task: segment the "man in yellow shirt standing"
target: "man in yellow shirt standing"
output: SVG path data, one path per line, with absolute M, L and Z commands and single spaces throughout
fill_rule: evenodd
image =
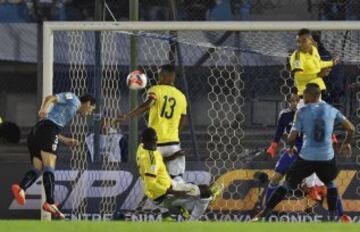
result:
M 162 208 L 171 209 L 179 206 L 183 207 L 190 202 L 193 207 L 192 212 L 189 220 L 197 220 L 206 210 L 210 201 L 213 200 L 222 193 L 223 186 L 214 185 L 211 189 L 206 185 L 197 185 L 189 183 L 173 181 L 168 173 L 162 156 L 160 152 L 157 148 L 157 132 L 152 128 L 146 128 L 142 134 L 142 143 L 139 145 L 136 156 L 136 161 L 139 169 L 139 173 L 142 180 L 145 195 L 153 201 L 157 205 Z
M 135 109 L 126 114 L 120 115 L 116 121 L 124 121 L 142 114 L 145 112 L 149 111 L 148 127 L 154 128 L 158 137 L 158 143 L 157 145 L 164 158 L 169 173 L 172 179 L 179 181 L 183 181 L 183 175 L 185 171 L 185 152 L 181 150 L 179 135 L 180 130 L 182 129 L 183 123 L 187 113 L 187 101 L 185 95 L 180 90 L 175 87 L 175 71 L 173 65 L 162 65 L 159 70 L 159 83 L 149 88 L 147 99 L 145 102 Z

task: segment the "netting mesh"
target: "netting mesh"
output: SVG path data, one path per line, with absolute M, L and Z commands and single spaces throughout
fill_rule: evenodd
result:
M 119 161 L 111 157 L 116 145 L 118 146 L 114 140 L 113 142 L 114 137 L 108 134 L 112 133 L 109 128 L 111 119 L 115 118 L 120 111 L 119 107 L 119 103 L 121 99 L 118 77 L 119 73 L 118 68 L 118 63 L 116 57 L 116 53 L 118 44 L 114 41 L 114 33 L 108 32 L 102 34 L 102 41 L 112 41 L 110 42 L 101 43 L 102 47 L 102 60 L 101 95 L 103 100 L 102 107 L 103 116 L 102 129 L 107 131 L 103 133 L 110 136 L 105 136 L 105 141 L 104 145 L 105 150 L 102 156 L 102 170 L 106 170 L 105 174 L 102 179 L 102 186 L 106 187 L 108 186 L 112 186 L 114 180 L 110 177 L 113 171 L 119 170 Z M 104 188 L 101 198 L 100 205 L 100 214 L 113 214 L 116 210 L 116 195 L 111 192 L 114 191 L 110 188 Z
M 125 82 L 130 60 L 130 34 L 136 35 L 137 44 L 137 61 L 139 68 L 145 71 L 149 79 L 149 86 L 156 84 L 158 69 L 160 65 L 172 63 L 176 66 L 177 74 L 176 84 L 187 96 L 190 106 L 195 140 L 191 140 L 191 133 L 189 126 L 181 135 L 182 146 L 191 156 L 187 158 L 188 166 L 185 178 L 192 182 L 209 184 L 214 181 L 223 183 L 226 187 L 222 197 L 209 208 L 207 215 L 210 220 L 240 220 L 239 215 L 253 215 L 263 198 L 263 191 L 267 182 L 258 178 L 260 172 L 271 177 L 275 161 L 261 154 L 272 138 L 279 111 L 287 106 L 285 99 L 291 92 L 293 81 L 288 66 L 288 56 L 296 46 L 295 32 L 174 32 L 170 33 L 158 32 L 142 32 L 134 33 L 115 31 L 101 33 L 101 63 L 96 65 L 95 32 L 55 32 L 54 92 L 72 91 L 79 95 L 86 93 L 95 93 L 95 78 L 101 78 L 101 111 L 103 119 L 113 118 L 121 112 L 128 112 L 128 90 Z M 75 215 L 98 212 L 103 215 L 113 215 L 124 210 L 131 211 L 134 215 L 142 211 L 140 204 L 154 210 L 154 205 L 144 203 L 143 194 L 136 169 L 132 163 L 124 164 L 112 159 L 110 153 L 117 144 L 112 141 L 110 136 L 105 136 L 104 151 L 100 158 L 89 161 L 89 148 L 83 143 L 69 152 L 65 147 L 61 149 L 60 167 L 78 171 L 71 188 L 77 192 L 67 195 L 62 192 L 63 208 Z M 346 114 L 356 125 L 359 120 L 360 95 L 349 89 L 345 91 L 346 87 L 360 85 L 360 79 L 357 75 L 360 61 L 359 35 L 358 31 L 323 31 L 318 33 L 317 41 L 320 53 L 325 60 L 338 55 L 343 63 L 334 69 L 331 75 L 326 79 L 333 104 Z M 343 169 L 336 181 L 342 195 L 352 180 L 356 187 L 346 190 L 348 200 L 356 197 L 359 191 L 359 174 L 355 172 L 360 166 L 358 154 L 360 141 L 358 140 L 355 147 L 355 156 L 350 160 L 346 160 L 339 156 L 339 164 Z M 288 195 L 288 199 L 276 209 L 281 212 L 308 215 L 320 214 L 324 212 L 324 207 L 306 197 L 300 188 Z M 92 121 L 77 117 L 72 123 L 68 132 L 82 142 L 92 131 Z M 349 201 L 345 200 L 345 210 L 357 212 Z M 128 127 L 122 124 L 120 128 L 123 134 L 128 134 Z M 124 175 L 121 170 L 129 171 L 134 178 Z M 146 120 L 140 120 L 140 130 L 146 125 Z M 96 68 L 101 68 L 101 76 L 97 75 Z M 94 194 L 95 185 L 100 194 Z M 88 171 L 98 171 L 90 175 Z M 146 95 L 145 91 L 138 94 Z M 81 179 L 82 186 L 78 186 Z
M 69 61 L 70 67 L 69 67 L 70 91 L 80 96 L 89 91 L 86 84 L 87 76 L 86 68 L 85 67 L 86 63 L 84 54 L 85 50 L 85 43 L 84 41 L 85 37 L 83 32 L 71 32 L 67 36 L 70 42 L 69 46 Z M 72 148 L 71 153 L 70 165 L 71 169 L 76 170 L 82 173 L 87 169 L 87 153 L 86 146 L 84 142 L 88 131 L 89 130 L 86 117 L 85 119 L 79 116 L 75 116 L 77 117 L 72 121 L 70 128 L 71 135 L 78 140 L 81 141 L 80 145 Z M 72 208 L 75 214 L 79 214 L 85 212 L 87 201 L 82 199 L 85 199 L 87 193 L 85 188 L 76 188 L 77 181 L 74 180 L 71 184 L 75 191 L 74 198 L 72 204 Z

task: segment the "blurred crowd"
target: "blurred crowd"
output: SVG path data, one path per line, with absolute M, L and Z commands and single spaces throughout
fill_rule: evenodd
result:
M 140 20 L 152 20 L 156 21 L 163 20 L 181 20 L 247 20 L 256 11 L 261 11 L 278 8 L 286 2 L 296 0 L 286 0 L 282 1 L 276 0 L 173 0 L 139 0 L 140 5 L 139 10 Z M 41 20 L 74 21 L 85 21 L 94 20 L 95 0 L 0 0 L 0 22 L 37 22 Z M 323 20 L 356 20 L 360 18 L 360 1 L 356 0 L 300 0 L 309 13 L 315 13 L 316 19 Z M 105 14 L 104 20 L 128 20 L 129 16 L 129 0 L 103 0 L 106 6 L 104 9 Z M 173 2 L 174 7 L 170 6 Z

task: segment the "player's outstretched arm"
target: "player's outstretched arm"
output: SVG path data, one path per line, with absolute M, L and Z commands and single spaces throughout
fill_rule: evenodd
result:
M 58 137 L 60 142 L 69 146 L 75 146 L 79 145 L 80 142 L 77 140 L 76 139 L 67 137 L 63 135 L 59 134 Z
M 181 115 L 179 126 L 179 132 L 181 132 L 183 128 L 185 123 L 186 115 Z
M 284 117 L 282 113 L 279 118 L 277 123 L 277 127 L 275 135 L 273 141 L 272 141 L 270 146 L 267 148 L 266 153 L 272 157 L 273 158 L 275 157 L 278 151 L 278 144 L 283 135 L 286 125 L 285 126 Z
M 351 157 L 352 152 L 351 143 L 355 130 L 355 128 L 353 124 L 347 119 L 345 118 L 343 122 L 343 126 L 346 131 L 346 136 L 342 144 L 340 149 L 340 153 L 343 153 L 347 159 L 348 158 Z
M 316 75 L 319 77 L 321 77 L 323 78 L 329 75 L 332 69 L 331 68 L 336 65 L 340 63 L 340 59 L 339 58 L 335 58 L 329 61 L 326 61 L 320 60 L 320 64 L 321 68 L 320 72 Z
M 129 119 L 140 115 L 149 110 L 152 103 L 153 103 L 153 99 L 149 99 L 147 100 L 139 106 L 133 110 L 126 114 L 121 115 L 116 118 L 114 122 L 117 123 L 121 123 L 119 122 L 125 121 Z
M 326 61 L 324 60 L 320 60 L 320 63 L 321 69 L 328 68 L 330 68 L 340 63 L 340 61 L 339 57 L 336 57 L 331 60 Z
M 39 114 L 39 117 L 42 118 L 46 117 L 47 115 L 48 110 L 51 105 L 57 103 L 57 97 L 52 95 L 46 97 L 45 98 L 42 104 L 38 114 Z

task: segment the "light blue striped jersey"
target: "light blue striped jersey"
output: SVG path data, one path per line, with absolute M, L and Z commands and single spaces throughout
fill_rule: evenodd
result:
M 63 127 L 72 120 L 75 116 L 81 104 L 81 103 L 79 99 L 74 93 L 68 92 L 63 92 L 65 93 L 60 93 L 55 95 L 57 98 L 57 103 L 56 103 L 50 108 L 47 116 L 46 119 L 50 120 L 56 124 L 61 127 Z
M 301 151 L 299 155 L 305 160 L 318 161 L 322 161 L 329 160 L 333 159 L 334 155 L 333 145 L 332 140 L 332 136 L 335 123 L 344 123 L 345 118 L 337 109 L 328 104 L 324 102 L 317 103 L 313 103 L 307 104 L 303 107 L 298 110 L 295 116 L 294 123 L 292 129 L 298 132 L 303 133 L 303 143 Z

